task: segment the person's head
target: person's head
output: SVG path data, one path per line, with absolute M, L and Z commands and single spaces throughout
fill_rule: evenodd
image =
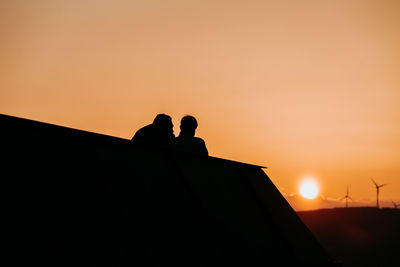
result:
M 153 121 L 153 123 L 152 123 L 158 130 L 162 131 L 169 132 L 172 134 L 173 134 L 173 125 L 172 120 L 170 116 L 165 114 L 158 114 Z
M 193 136 L 195 135 L 195 131 L 198 125 L 197 121 L 193 116 L 187 115 L 181 119 L 180 127 L 181 131 L 181 134 L 188 136 Z

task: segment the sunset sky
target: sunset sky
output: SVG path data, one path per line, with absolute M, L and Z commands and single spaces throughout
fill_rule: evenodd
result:
M 104 1 L 98 0 L 72 1 L 40 0 L 34 1 L 0 0 L 0 113 L 131 139 L 137 129 L 152 122 L 157 113 L 167 113 L 173 117 L 175 134 L 179 134 L 179 119 L 186 114 L 194 115 L 200 124 L 196 135 L 205 139 L 210 155 L 267 166 L 267 173 L 281 192 L 288 195 L 298 193 L 300 180 L 311 175 L 318 182 L 321 196 L 333 200 L 344 196 L 349 185 L 351 197 L 358 202 L 375 201 L 376 192 L 370 178 L 389 185 L 382 188 L 380 197 L 384 201 L 400 201 L 400 1 L 375 0 L 297 1 L 190 1 L 186 0 L 170 1 Z

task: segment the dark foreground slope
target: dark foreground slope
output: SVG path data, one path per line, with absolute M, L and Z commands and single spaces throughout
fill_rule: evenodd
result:
M 297 212 L 303 221 L 332 256 L 344 262 L 344 266 L 400 266 L 400 209 L 355 208 L 337 208 L 329 209 Z
M 163 265 L 168 264 L 203 265 L 212 263 L 229 264 L 245 263 L 272 264 L 329 264 L 333 262 L 281 195 L 260 167 L 211 157 L 197 157 L 179 154 L 169 150 L 135 147 L 128 140 L 37 122 L 4 115 L 0 115 L 1 179 L 0 205 L 2 222 L 0 242 L 2 247 L 0 261 L 13 263 L 19 266 L 55 266 L 64 265 L 103 266 L 131 266 L 137 264 Z

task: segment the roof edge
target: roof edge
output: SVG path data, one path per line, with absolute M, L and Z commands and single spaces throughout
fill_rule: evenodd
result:
M 48 127 L 60 128 L 79 132 L 85 134 L 89 134 L 103 137 L 121 141 L 125 142 L 129 142 L 131 140 L 125 138 L 117 137 L 105 134 L 88 131 L 74 128 L 55 124 L 40 121 L 31 119 L 23 118 L 5 114 L 0 114 L 0 118 L 8 119 L 25 121 L 30 123 L 41 124 Z M 260 168 L 265 169 L 269 167 L 246 163 L 233 160 L 227 159 L 211 156 L 209 156 L 209 158 L 220 161 L 248 166 Z

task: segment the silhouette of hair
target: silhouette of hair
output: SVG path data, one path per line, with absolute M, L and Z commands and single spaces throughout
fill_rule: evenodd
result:
M 168 128 L 173 127 L 172 124 L 172 119 L 169 115 L 163 114 L 158 114 L 153 121 L 153 123 L 151 123 L 157 127 L 162 128 Z
M 193 116 L 187 115 L 181 119 L 181 122 L 180 127 L 182 131 L 193 131 L 197 128 L 198 124 L 196 119 Z
M 162 145 L 166 145 L 173 141 L 175 137 L 173 133 L 173 126 L 172 119 L 169 115 L 163 114 L 158 114 L 154 119 L 152 124 L 145 126 L 138 130 L 131 140 L 137 143 L 154 145 L 158 146 Z
M 171 122 L 172 120 L 170 116 L 162 113 L 160 114 L 159 114 L 154 118 L 153 123 L 154 124 L 164 124 L 166 122 Z

